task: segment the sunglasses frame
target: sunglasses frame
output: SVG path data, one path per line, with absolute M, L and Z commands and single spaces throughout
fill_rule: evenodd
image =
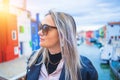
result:
M 41 23 L 39 26 L 39 30 L 42 30 L 43 35 L 47 35 L 49 30 L 51 29 L 49 28 L 57 29 L 57 27 L 46 24 L 42 25 Z

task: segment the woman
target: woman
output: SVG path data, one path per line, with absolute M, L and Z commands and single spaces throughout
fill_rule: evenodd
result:
M 96 80 L 98 79 L 98 75 L 97 72 L 91 62 L 86 57 L 80 56 L 77 50 L 76 31 L 76 25 L 74 20 L 73 17 L 68 14 L 62 12 L 58 12 L 50 11 L 49 12 L 45 17 L 40 26 L 40 29 L 38 33 L 40 37 L 40 46 L 43 47 L 39 50 L 34 52 L 32 56 L 30 57 L 28 61 L 27 74 L 26 79 L 29 80 Z

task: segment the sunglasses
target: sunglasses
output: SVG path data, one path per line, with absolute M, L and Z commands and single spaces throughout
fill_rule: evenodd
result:
M 39 30 L 42 30 L 43 35 L 47 35 L 49 33 L 47 32 L 51 30 L 49 29 L 57 29 L 57 27 L 48 25 L 49 24 L 43 24 L 45 25 L 40 24 L 39 26 Z

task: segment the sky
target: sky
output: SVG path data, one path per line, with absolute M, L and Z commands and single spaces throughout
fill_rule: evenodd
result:
M 105 25 L 109 22 L 118 21 L 120 21 L 120 0 L 27 0 L 27 6 L 26 4 L 27 10 L 29 10 L 31 13 L 33 18 L 35 18 L 35 14 L 38 13 L 40 14 L 40 19 L 42 20 L 46 12 L 47 14 L 48 10 L 53 9 L 57 11 L 60 11 L 65 12 L 73 16 L 75 20 L 77 25 L 77 29 L 80 30 L 98 29 L 99 28 Z

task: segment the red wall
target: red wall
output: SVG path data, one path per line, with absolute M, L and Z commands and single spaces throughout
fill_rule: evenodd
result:
M 18 53 L 17 56 L 14 51 L 14 48 L 17 47 L 18 47 L 18 39 L 17 24 L 17 19 L 15 15 L 9 14 L 3 14 L 5 13 L 2 14 L 1 12 L 0 17 L 0 28 L 2 32 L 0 36 L 1 40 L 0 41 L 1 45 L 0 43 L 0 55 L 3 57 L 0 57 L 0 60 L 2 60 L 2 62 L 11 60 L 17 57 L 18 57 Z M 14 34 L 16 35 L 13 35 Z

